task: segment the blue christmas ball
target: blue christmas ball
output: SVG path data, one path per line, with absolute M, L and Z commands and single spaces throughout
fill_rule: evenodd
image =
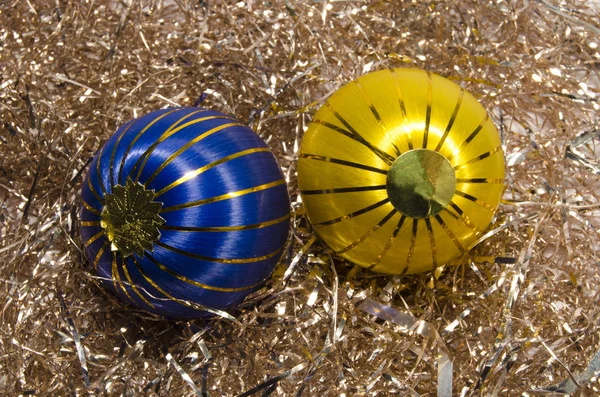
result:
M 83 185 L 80 229 L 86 255 L 93 265 L 105 286 L 125 301 L 141 309 L 170 318 L 192 318 L 205 316 L 213 310 L 227 310 L 240 304 L 246 296 L 268 279 L 283 253 L 289 230 L 289 200 L 285 180 L 273 154 L 257 134 L 231 117 L 215 111 L 198 108 L 172 108 L 156 111 L 126 123 L 106 142 L 93 159 Z

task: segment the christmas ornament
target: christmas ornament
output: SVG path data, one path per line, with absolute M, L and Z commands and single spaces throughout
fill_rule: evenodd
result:
M 125 124 L 105 144 L 92 161 L 82 189 L 81 234 L 87 256 L 106 286 L 127 302 L 144 310 L 172 318 L 193 318 L 234 307 L 268 278 L 281 256 L 289 228 L 289 201 L 285 181 L 274 157 L 266 145 L 252 130 L 220 112 L 196 108 L 172 108 L 153 112 Z
M 504 162 L 500 138 L 486 111 L 471 94 L 449 80 L 429 72 L 412 69 L 393 69 L 370 73 L 344 86 L 330 97 L 316 114 L 302 141 L 298 169 L 300 193 L 309 219 L 320 237 L 337 254 L 363 267 L 390 274 L 416 273 L 433 269 L 465 254 L 473 243 L 488 226 L 499 203 L 503 190 Z

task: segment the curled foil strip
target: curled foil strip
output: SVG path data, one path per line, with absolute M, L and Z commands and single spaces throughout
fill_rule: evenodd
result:
M 545 392 L 598 396 L 599 264 L 598 98 L 600 94 L 598 12 L 594 2 L 509 1 L 379 2 L 345 1 L 200 2 L 180 0 L 0 1 L 0 305 L 0 395 L 35 395 L 276 395 L 280 396 L 431 395 L 451 395 L 530 396 Z M 82 257 L 76 227 L 79 187 L 91 157 L 117 126 L 149 111 L 172 105 L 194 105 L 201 97 L 203 106 L 233 114 L 260 134 L 277 156 L 290 187 L 294 225 L 290 245 L 271 282 L 248 299 L 230 318 L 171 323 L 129 308 L 102 289 Z M 317 108 L 342 85 L 368 71 L 406 66 L 424 69 L 450 78 L 480 99 L 501 134 L 507 162 L 507 189 L 493 225 L 464 259 L 421 276 L 389 277 L 354 268 L 328 252 L 308 227 L 297 192 L 296 167 L 300 140 Z
M 407 331 L 412 332 L 435 341 L 438 345 L 437 372 L 437 397 L 452 397 L 452 362 L 445 344 L 433 325 L 427 322 L 418 319 L 413 316 L 400 311 L 387 305 L 382 304 L 368 298 L 356 305 L 358 308 L 372 315 L 387 321 L 397 324 Z

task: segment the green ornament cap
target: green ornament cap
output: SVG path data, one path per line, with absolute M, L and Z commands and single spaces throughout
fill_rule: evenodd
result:
M 388 173 L 386 184 L 389 198 L 391 202 L 397 210 L 406 215 L 415 218 L 426 218 L 436 215 L 449 205 L 456 191 L 456 179 L 455 170 L 447 159 L 436 151 L 425 149 L 416 149 L 404 153 L 394 161 Z
M 105 230 L 111 245 L 111 250 L 120 252 L 124 258 L 135 253 L 142 257 L 145 251 L 153 251 L 154 245 L 160 238 L 159 227 L 166 222 L 159 214 L 164 203 L 154 201 L 154 190 L 148 190 L 141 184 L 128 177 L 124 185 L 115 185 L 112 192 L 104 196 L 105 204 L 101 214 L 101 225 Z

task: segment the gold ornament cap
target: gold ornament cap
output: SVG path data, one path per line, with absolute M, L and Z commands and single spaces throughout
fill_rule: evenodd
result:
M 154 191 L 146 190 L 144 186 L 128 177 L 124 185 L 115 185 L 111 193 L 104 195 L 105 205 L 101 214 L 101 226 L 106 230 L 106 234 L 111 244 L 111 250 L 120 252 L 124 258 L 135 253 L 143 257 L 145 250 L 153 251 L 154 245 L 160 238 L 159 227 L 166 222 L 159 214 L 163 204 L 154 200 Z

